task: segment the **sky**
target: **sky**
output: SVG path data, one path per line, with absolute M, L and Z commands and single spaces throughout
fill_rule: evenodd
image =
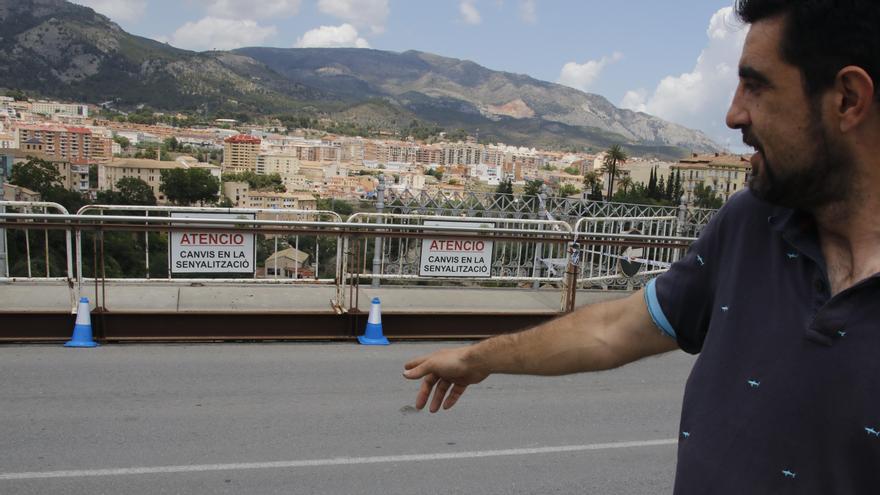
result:
M 300 47 L 357 47 L 393 51 L 419 50 L 472 61 L 491 69 L 523 74 L 603 96 L 616 106 L 645 112 L 704 132 L 722 146 L 742 151 L 741 135 L 724 127 L 724 117 L 737 83 L 737 64 L 747 28 L 738 23 L 732 13 L 732 0 L 620 0 L 616 1 L 576 0 L 73 0 L 110 17 L 126 31 L 190 50 L 230 49 L 247 46 Z

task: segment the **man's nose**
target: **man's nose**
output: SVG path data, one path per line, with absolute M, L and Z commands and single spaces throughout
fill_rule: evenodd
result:
M 733 98 L 726 116 L 726 125 L 732 129 L 741 129 L 747 127 L 751 124 L 749 113 L 741 103 L 741 85 L 737 90 Z

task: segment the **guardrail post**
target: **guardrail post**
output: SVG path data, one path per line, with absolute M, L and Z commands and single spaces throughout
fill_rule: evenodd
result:
M 374 243 L 374 253 L 372 263 L 372 278 L 371 287 L 376 288 L 380 287 L 380 282 L 382 249 L 382 237 L 376 236 Z M 377 213 L 382 214 L 384 209 L 385 175 L 380 173 L 379 178 L 379 182 L 377 190 L 377 201 L 376 205 Z M 377 223 L 384 223 L 381 216 L 377 219 Z
M 566 313 L 572 312 L 575 308 L 576 300 L 578 278 L 578 273 L 580 262 L 581 246 L 576 240 L 567 246 L 567 257 L 566 270 L 563 279 L 563 298 L 561 310 Z
M 678 207 L 677 224 L 677 229 L 676 233 L 678 237 L 685 237 L 685 229 L 687 218 L 687 202 L 686 195 L 682 195 L 680 199 L 680 203 Z
M 540 278 L 542 274 L 542 267 L 543 243 L 537 242 L 535 248 L 535 254 L 533 262 L 533 277 Z M 538 219 L 541 220 L 545 220 L 547 216 L 546 197 L 546 185 L 542 185 L 537 198 L 539 204 Z M 540 289 L 540 280 L 535 280 L 533 284 L 534 289 Z M 541 225 L 539 225 L 538 230 L 543 230 Z
M 4 278 L 8 277 L 8 261 L 7 254 L 6 229 L 0 227 L 0 278 Z M 0 201 L 5 200 L 5 188 L 6 172 L 4 163 L 0 163 Z M 6 212 L 5 206 L 0 205 L 0 215 Z

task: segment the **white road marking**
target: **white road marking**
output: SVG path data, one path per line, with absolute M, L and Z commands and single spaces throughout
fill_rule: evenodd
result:
M 218 471 L 317 467 L 388 463 L 414 462 L 467 459 L 576 452 L 673 445 L 678 443 L 677 438 L 660 440 L 640 441 L 564 446 L 446 453 L 411 455 L 363 457 L 348 457 L 324 459 L 254 463 L 243 463 L 122 468 L 118 469 L 78 470 L 39 472 L 0 473 L 0 480 L 33 480 L 59 478 L 73 478 L 134 475 L 207 472 Z

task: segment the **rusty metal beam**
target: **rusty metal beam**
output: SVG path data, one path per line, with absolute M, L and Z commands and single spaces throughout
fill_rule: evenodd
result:
M 97 341 L 108 342 L 285 341 L 320 340 L 331 341 L 350 341 L 363 332 L 368 314 L 339 314 L 329 313 L 240 315 L 230 314 L 126 314 L 92 312 L 93 332 Z M 471 339 L 527 329 L 555 317 L 547 314 L 516 314 L 487 313 L 479 314 L 383 314 L 383 326 L 385 335 L 392 339 L 407 340 L 438 339 Z M 1 313 L 0 318 L 0 343 L 29 342 L 59 343 L 69 339 L 75 322 L 75 315 L 56 313 Z

